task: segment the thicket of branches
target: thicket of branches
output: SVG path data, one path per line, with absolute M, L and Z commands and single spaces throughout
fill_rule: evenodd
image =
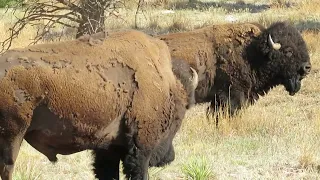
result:
M 13 13 L 16 16 L 17 20 L 11 28 L 9 37 L 2 42 L 2 52 L 9 49 L 11 47 L 13 39 L 17 38 L 20 32 L 28 25 L 39 27 L 36 35 L 32 42 L 34 44 L 40 40 L 54 27 L 59 24 L 65 27 L 74 28 L 77 30 L 76 37 L 79 37 L 85 34 L 92 34 L 98 32 L 103 31 L 105 27 L 105 17 L 114 15 L 117 16 L 117 10 L 125 4 L 125 0 L 33 0 L 29 0 L 27 5 L 23 6 L 23 13 L 22 17 L 18 17 L 16 14 L 21 12 L 21 8 L 14 8 Z
M 58 25 L 76 30 L 76 38 L 77 38 L 85 34 L 93 34 L 105 30 L 105 20 L 107 16 L 114 16 L 118 17 L 119 13 L 119 8 L 128 8 L 125 2 L 135 2 L 137 6 L 136 12 L 135 23 L 137 29 L 137 19 L 138 13 L 143 5 L 145 4 L 145 0 L 13 0 L 20 3 L 17 7 L 13 8 L 13 15 L 16 16 L 17 20 L 9 30 L 10 33 L 7 39 L 1 42 L 2 48 L 0 51 L 2 53 L 10 48 L 14 39 L 18 37 L 22 30 L 28 25 L 37 27 L 37 33 L 31 44 L 35 44 L 45 37 L 48 34 Z M 154 1 L 167 2 L 170 0 L 155 0 Z M 194 0 L 189 0 L 189 2 L 196 1 Z M 22 8 L 20 4 L 24 4 Z M 23 14 L 21 18 L 21 14 L 21 10 Z

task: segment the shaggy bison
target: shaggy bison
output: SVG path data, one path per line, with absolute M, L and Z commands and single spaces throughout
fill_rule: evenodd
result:
M 50 161 L 57 162 L 57 154 L 66 155 L 92 148 L 95 156 L 94 171 L 98 179 L 119 179 L 119 161 L 123 160 L 124 172 L 129 179 L 147 179 L 147 171 L 150 159 L 150 164 L 159 165 L 166 158 L 165 153 L 168 151 L 172 152 L 172 140 L 179 128 L 188 105 L 189 107 L 187 94 L 192 94 L 196 87 L 185 89 L 183 84 L 173 74 L 170 55 L 167 45 L 162 41 L 148 36 L 138 31 L 120 31 L 111 33 L 106 36 L 102 33 L 91 36 L 85 36 L 79 39 L 60 43 L 37 45 L 22 49 L 16 49 L 8 51 L 0 57 L 0 167 L 0 175 L 3 180 L 11 179 L 14 166 L 23 138 L 37 150 L 47 156 Z M 197 85 L 197 75 L 193 73 L 190 84 Z
M 182 84 L 187 94 L 187 105 L 186 109 L 188 109 L 192 107 L 195 103 L 195 90 L 198 84 L 198 75 L 195 69 L 191 68 L 189 64 L 182 60 L 172 60 L 172 66 L 173 72 L 175 76 Z M 175 157 L 174 147 L 173 147 L 172 143 L 174 136 L 178 130 L 180 126 L 173 126 L 173 130 L 172 135 L 167 138 L 166 140 L 162 141 L 153 153 L 149 162 L 150 167 L 156 166 L 157 167 L 161 167 L 173 161 Z
M 276 22 L 269 27 L 265 28 L 258 24 L 244 23 L 216 25 L 211 26 L 189 32 L 174 33 L 165 35 L 159 35 L 158 38 L 165 41 L 168 45 L 171 52 L 172 60 L 177 59 L 184 60 L 192 67 L 197 70 L 199 78 L 199 84 L 196 90 L 195 95 L 196 103 L 208 102 L 212 103 L 207 110 L 210 115 L 216 108 L 228 105 L 231 114 L 245 105 L 251 104 L 261 96 L 268 92 L 272 88 L 278 85 L 283 85 L 290 95 L 293 95 L 299 91 L 301 86 L 301 80 L 310 72 L 311 68 L 310 60 L 306 45 L 301 35 L 293 26 L 283 22 Z

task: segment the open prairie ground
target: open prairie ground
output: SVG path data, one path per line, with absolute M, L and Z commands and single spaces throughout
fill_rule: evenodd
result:
M 316 0 L 246 0 L 242 1 L 210 0 L 189 4 L 183 1 L 166 0 L 163 6 L 155 6 L 150 2 L 148 6 L 143 9 L 143 13 L 138 14 L 138 28 L 150 34 L 155 34 L 190 30 L 208 25 L 232 22 L 259 22 L 266 26 L 270 25 L 273 21 L 285 20 L 295 24 L 301 31 L 307 43 L 310 53 L 313 67 L 310 75 L 303 81 L 302 90 L 294 96 L 289 96 L 283 87 L 274 88 L 270 93 L 260 99 L 255 105 L 250 107 L 232 119 L 222 118 L 219 130 L 215 129 L 213 120 L 207 120 L 205 116 L 206 104 L 197 106 L 188 111 L 181 128 L 174 140 L 176 155 L 176 160 L 164 168 L 150 168 L 150 179 L 198 179 L 320 179 L 320 50 L 320 3 Z M 46 157 L 35 150 L 24 141 L 14 171 L 14 180 L 79 180 L 95 179 L 90 169 L 92 169 L 91 151 L 86 151 L 67 156 L 58 155 L 59 161 L 54 165 L 48 161 Z M 134 19 L 135 9 L 120 10 L 121 18 L 109 17 L 106 24 L 109 29 L 131 28 L 134 26 Z M 4 39 L 8 34 L 7 28 L 14 24 L 14 18 L 10 12 L 4 13 L 4 10 L 0 15 L 0 40 Z M 37 27 L 28 27 L 14 42 L 13 47 L 23 47 L 28 45 L 35 34 Z M 61 29 L 57 28 L 57 32 L 52 32 L 52 37 L 48 36 L 46 40 L 55 39 L 55 35 L 60 33 Z M 68 39 L 72 32 L 64 34 L 63 39 Z M 128 2 L 129 6 L 134 7 L 134 3 Z

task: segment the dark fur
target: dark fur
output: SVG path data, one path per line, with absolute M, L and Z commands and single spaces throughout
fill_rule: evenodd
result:
M 193 77 L 192 71 L 190 69 L 191 66 L 185 61 L 184 60 L 176 59 L 172 59 L 172 67 L 174 75 L 180 80 L 184 87 L 187 93 L 188 97 L 188 105 L 187 107 L 188 109 L 192 107 L 195 103 L 195 91 L 193 86 L 191 80 Z
M 144 147 L 141 148 L 137 146 L 137 145 L 134 141 L 135 137 L 131 137 L 130 134 L 132 133 L 128 133 L 127 138 L 126 136 L 128 143 L 128 150 L 126 155 L 124 156 L 123 161 L 123 171 L 127 178 L 128 179 L 137 180 L 144 179 L 148 179 L 148 174 L 144 172 L 143 168 L 147 169 L 148 167 L 148 161 L 150 157 L 151 153 L 151 149 L 148 149 Z
M 149 162 L 149 166 L 152 167 L 161 167 L 166 165 L 170 163 L 175 159 L 175 155 L 174 148 L 172 144 L 172 138 L 171 138 L 167 140 L 162 142 L 156 149 L 152 155 L 150 160 Z
M 289 94 L 293 95 L 300 90 L 301 84 L 301 80 L 310 72 L 311 68 L 310 60 L 306 45 L 302 37 L 296 28 L 285 22 L 278 22 L 273 24 L 267 29 L 263 28 L 262 25 L 249 23 L 216 25 L 188 32 L 176 33 L 158 36 L 162 40 L 166 41 L 171 51 L 172 59 L 183 59 L 199 71 L 201 71 L 199 64 L 205 66 L 204 73 L 198 75 L 204 77 L 200 79 L 195 95 L 196 103 L 210 102 L 211 103 L 208 109 L 208 115 L 216 112 L 217 108 L 227 108 L 232 116 L 236 111 L 249 104 L 253 104 L 260 96 L 264 96 L 269 90 L 278 85 L 284 85 Z M 278 50 L 273 49 L 268 42 L 268 37 L 269 33 L 275 43 L 281 43 L 282 47 Z
M 263 96 L 270 91 L 269 90 L 278 85 L 284 85 L 287 91 L 292 95 L 299 91 L 301 86 L 300 84 L 302 79 L 307 75 L 310 70 L 303 70 L 304 63 L 310 64 L 310 60 L 306 45 L 299 32 L 293 27 L 285 23 L 275 23 L 261 33 L 257 38 L 253 38 L 251 43 L 244 47 L 244 53 L 239 57 L 243 64 L 242 66 L 234 66 L 230 65 L 230 71 L 226 71 L 226 67 L 222 65 L 224 60 L 219 58 L 223 56 L 229 58 L 227 55 L 217 53 L 217 64 L 216 75 L 213 88 L 212 89 L 216 97 L 216 101 L 211 101 L 211 111 L 220 106 L 229 103 L 230 114 L 232 115 L 244 105 L 249 104 L 253 104 L 255 100 L 258 100 L 259 96 Z M 267 41 L 269 33 L 275 42 L 279 42 L 283 45 L 279 51 L 271 48 Z M 290 83 L 290 78 L 298 84 L 293 87 Z
M 94 168 L 93 170 L 96 178 L 99 179 L 110 179 L 114 178 L 115 179 L 119 179 L 119 164 L 121 159 L 123 160 L 127 150 L 121 147 L 117 146 L 111 146 L 106 150 L 102 149 L 98 149 L 93 151 L 94 158 L 94 162 L 93 164 Z
M 174 160 L 175 159 L 175 155 L 174 148 L 172 144 L 173 139 L 175 136 L 181 125 L 182 124 L 177 123 L 173 123 L 170 127 L 170 133 L 167 138 L 162 141 L 153 151 L 149 161 L 149 166 L 154 167 L 152 166 L 160 167 L 168 164 Z M 184 106 L 183 108 L 181 103 L 176 102 L 178 99 L 174 101 L 176 105 L 175 108 L 175 121 L 173 122 L 177 122 L 181 121 L 184 117 L 186 109 Z

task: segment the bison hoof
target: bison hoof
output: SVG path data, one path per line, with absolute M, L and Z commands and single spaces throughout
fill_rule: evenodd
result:
M 48 157 L 50 156 L 46 157 L 48 158 L 50 162 L 55 163 L 58 161 L 57 157 L 55 156 Z

